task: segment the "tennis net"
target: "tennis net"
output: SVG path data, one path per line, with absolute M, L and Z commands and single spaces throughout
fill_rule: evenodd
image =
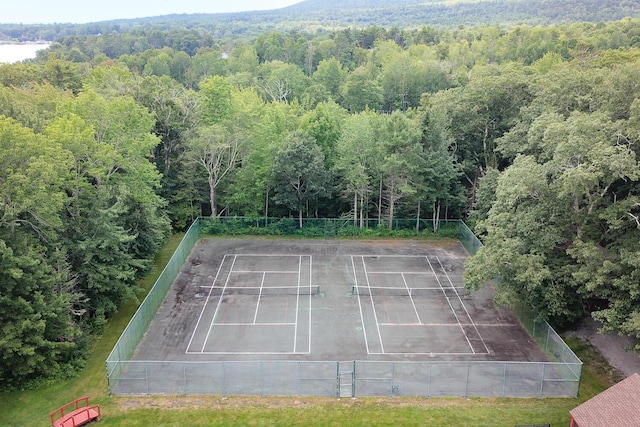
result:
M 201 286 L 199 292 L 201 296 L 211 295 L 212 296 L 237 295 L 277 296 L 278 295 L 316 295 L 320 294 L 320 288 L 319 284 L 314 286 L 270 286 L 266 287 L 254 286 L 215 287 L 207 286 Z
M 442 288 L 419 288 L 385 287 L 352 286 L 352 295 L 369 296 L 409 296 L 413 297 L 422 296 L 427 296 L 442 295 Z

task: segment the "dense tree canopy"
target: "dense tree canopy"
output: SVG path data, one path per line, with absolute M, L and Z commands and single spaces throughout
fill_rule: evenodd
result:
M 368 221 L 389 228 L 396 218 L 430 219 L 435 230 L 444 218 L 467 218 L 486 245 L 467 265 L 466 285 L 477 288 L 498 277 L 498 296 L 505 301 L 516 298 L 536 307 L 540 317 L 565 325 L 589 313 L 610 330 L 640 337 L 640 283 L 638 276 L 640 218 L 638 146 L 640 136 L 640 22 L 628 19 L 618 22 L 540 27 L 387 30 L 379 27 L 314 34 L 269 31 L 252 40 L 224 44 L 191 31 L 114 34 L 64 39 L 35 61 L 0 66 L 0 383 L 14 388 L 46 376 L 62 375 L 81 359 L 90 338 L 125 299 L 136 299 L 137 280 L 170 230 L 183 230 L 199 215 L 296 217 L 298 227 L 305 227 L 305 217 L 344 217 L 360 228 Z

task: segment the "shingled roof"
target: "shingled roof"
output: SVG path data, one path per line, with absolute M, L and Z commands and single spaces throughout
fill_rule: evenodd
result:
M 576 425 L 580 427 L 602 427 L 625 426 L 640 426 L 640 375 L 636 373 L 613 386 L 570 411 L 572 418 L 572 425 Z

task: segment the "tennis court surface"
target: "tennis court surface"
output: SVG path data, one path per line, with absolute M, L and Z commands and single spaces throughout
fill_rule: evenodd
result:
M 463 287 L 463 262 L 469 255 L 458 241 L 436 242 L 403 240 L 381 241 L 236 239 L 204 238 L 197 242 L 130 361 L 122 369 L 123 374 L 117 381 L 117 394 L 153 393 L 154 386 L 164 393 L 304 394 L 349 396 L 403 394 L 415 386 L 417 395 L 521 395 L 508 390 L 508 377 L 514 377 L 514 388 L 530 386 L 540 388 L 539 368 L 522 374 L 529 362 L 546 362 L 547 358 L 509 309 L 494 307 L 491 288 L 469 293 Z M 368 374 L 356 393 L 356 361 L 367 361 Z M 476 392 L 469 390 L 469 377 L 480 375 L 480 382 L 492 390 Z M 483 373 L 473 374 L 470 362 L 523 362 L 509 365 L 476 364 Z M 448 390 L 458 376 L 466 376 L 466 390 Z M 399 366 L 383 362 L 416 363 L 403 375 Z M 431 387 L 439 374 L 442 390 L 424 390 L 425 382 Z M 362 391 L 383 377 L 379 390 Z M 316 363 L 313 373 L 306 374 L 306 362 Z M 542 364 L 542 381 L 550 375 Z M 280 378 L 293 384 L 277 384 Z M 181 369 L 176 369 L 176 362 L 183 362 Z M 455 365 L 437 365 L 441 362 L 451 362 Z

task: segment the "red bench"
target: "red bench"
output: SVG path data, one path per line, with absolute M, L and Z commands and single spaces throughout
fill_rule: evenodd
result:
M 50 414 L 51 423 L 53 427 L 75 427 L 80 426 L 97 419 L 100 417 L 100 405 L 89 405 L 89 397 L 82 397 L 59 408 L 51 413 Z

